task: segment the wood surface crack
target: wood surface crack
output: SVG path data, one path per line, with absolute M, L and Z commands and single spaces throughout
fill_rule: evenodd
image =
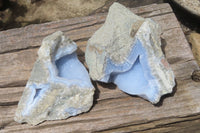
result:
M 2 102 L 4 103 L 0 102 L 0 106 L 11 106 L 19 104 L 18 103 L 18 101 L 15 101 L 11 102 Z
M 161 38 L 163 35 L 163 33 L 171 30 L 178 29 L 180 28 L 181 30 L 181 27 L 174 27 L 172 28 L 163 30 L 162 34 L 161 32 Z
M 152 17 L 156 17 L 169 14 L 173 12 L 166 12 L 164 13 L 158 14 L 150 16 L 152 19 Z
M 91 37 L 84 37 L 86 38 L 74 39 L 74 42 L 77 42 L 88 41 L 88 39 Z M 85 44 L 84 46 L 86 46 Z
M 63 32 L 67 32 L 75 30 L 79 30 L 83 28 L 91 27 L 96 25 L 100 25 L 104 23 L 104 21 L 100 21 L 102 22 L 96 22 L 92 24 L 88 25 L 80 26 L 82 27 L 77 27 L 72 29 L 66 30 L 62 30 Z
M 15 87 L 25 87 L 27 80 L 26 81 L 12 82 L 7 84 L 1 85 L 0 86 L 0 90 L 2 88 Z
M 95 21 L 93 20 L 88 20 L 90 21 L 86 21 L 74 23 L 66 25 L 64 25 L 52 28 L 52 29 L 56 29 L 57 30 L 59 28 L 64 28 L 76 25 L 81 24 L 89 23 L 90 22 Z M 60 22 L 62 22 L 66 21 L 64 20 L 62 21 Z M 83 16 L 83 18 L 84 18 L 84 17 Z M 72 19 L 73 19 L 73 18 L 72 17 Z M 59 21 L 58 20 L 58 22 L 59 22 Z M 67 23 L 66 22 L 66 24 L 67 24 Z
M 118 130 L 120 131 L 120 129 L 127 128 L 134 126 L 146 124 L 157 122 L 169 119 L 177 119 L 175 120 L 177 121 L 161 124 L 155 125 L 154 127 L 138 130 L 134 130 L 130 131 L 129 129 L 129 132 L 139 132 L 148 131 L 154 129 L 169 127 L 175 124 L 177 124 L 191 121 L 200 120 L 200 113 L 195 114 L 181 117 L 168 117 L 154 120 L 150 121 L 143 122 L 131 124 L 119 126 L 111 127 L 112 128 L 96 131 L 93 132 L 106 132 Z M 183 120 L 177 120 L 178 119 L 185 119 Z M 187 119 L 190 118 L 192 119 Z M 194 117 L 196 118 L 193 118 Z
M 36 49 L 40 47 L 41 46 L 27 46 L 29 47 L 17 49 L 9 50 L 1 52 L 0 51 L 0 56 L 1 54 L 12 53 L 19 52 L 19 51 L 31 49 Z
M 164 128 L 171 127 L 175 124 L 178 124 L 190 121 L 200 120 L 200 118 L 196 118 L 196 119 L 185 120 L 173 122 L 172 123 L 162 124 L 156 125 L 155 127 L 143 129 L 144 130 L 136 130 L 132 132 L 139 132 L 148 131 L 153 129 Z
M 60 30 L 65 33 L 70 31 L 79 30 L 83 28 L 90 27 L 91 26 L 91 27 L 95 25 L 102 24 L 104 23 L 104 21 L 103 22 L 95 22 L 95 23 L 89 25 L 84 25 L 84 26 L 77 27 L 72 29 L 68 29 L 68 30 Z M 43 38 L 50 34 L 38 35 L 38 36 L 30 37 L 34 39 L 34 38 Z M 81 40 L 81 38 L 78 39 L 75 39 L 72 41 Z M 88 38 L 90 38 L 88 37 Z M 50 33 L 51 34 L 51 33 Z

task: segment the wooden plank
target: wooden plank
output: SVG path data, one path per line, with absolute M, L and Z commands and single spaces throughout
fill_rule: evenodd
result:
M 0 95 L 0 106 L 16 105 L 20 99 L 21 96 L 24 89 L 24 87 L 13 87 L 11 88 L 1 88 Z
M 15 111 L 17 107 L 17 102 L 22 94 L 23 88 L 30 74 L 34 62 L 36 58 L 36 53 L 41 43 L 43 37 L 58 30 L 64 31 L 65 34 L 68 35 L 75 40 L 79 47 L 78 52 L 79 58 L 84 64 L 84 53 L 87 40 L 103 23 L 105 20 L 106 14 L 101 14 L 93 16 L 69 19 L 60 21 L 28 26 L 24 28 L 21 28 L 0 32 L 0 108 L 0 132 L 73 132 L 86 132 L 90 131 L 95 132 L 167 132 L 172 131 L 176 132 L 193 131 L 199 130 L 200 112 L 200 88 L 200 83 L 191 80 L 191 75 L 194 70 L 199 69 L 192 55 L 190 48 L 178 23 L 169 5 L 167 4 L 154 4 L 143 7 L 139 7 L 131 10 L 140 15 L 146 17 L 150 17 L 156 21 L 162 26 L 163 30 L 162 38 L 166 40 L 165 54 L 176 76 L 177 85 L 173 94 L 164 96 L 159 104 L 155 106 L 140 98 L 130 96 L 120 91 L 115 85 L 111 84 L 94 83 L 96 87 L 94 102 L 94 105 L 90 111 L 81 115 L 64 120 L 56 121 L 47 121 L 37 126 L 30 126 L 27 124 L 17 124 L 13 119 Z M 190 127 L 186 124 L 191 123 Z
M 200 121 L 200 115 L 193 115 L 195 116 L 186 117 L 170 118 L 157 120 L 149 122 L 145 122 L 138 125 L 139 124 L 135 124 L 124 126 L 118 127 L 114 129 L 110 130 L 100 131 L 103 133 L 120 132 L 131 132 L 148 133 L 159 133 L 168 132 L 183 133 L 187 131 L 189 131 L 195 133 L 199 133 L 200 127 L 199 125 Z

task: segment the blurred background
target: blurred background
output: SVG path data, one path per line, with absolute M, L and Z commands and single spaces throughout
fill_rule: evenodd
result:
M 174 11 L 178 19 L 182 25 L 184 33 L 188 34 L 189 32 L 194 31 L 199 32 L 200 28 L 198 27 L 198 23 L 200 26 L 199 16 L 194 14 L 191 15 L 191 12 L 190 12 L 173 1 L 182 1 L 180 0 L 0 0 L 0 30 L 6 30 L 12 28 L 16 28 L 25 26 L 31 24 L 35 24 L 65 19 L 69 18 L 76 17 L 91 15 L 98 13 L 108 12 L 107 11 L 110 5 L 114 2 L 118 2 L 128 7 L 132 8 L 136 7 L 150 4 L 155 3 L 163 3 L 165 2 L 170 4 Z M 198 0 L 187 0 L 190 1 L 200 1 Z M 199 9 L 200 11 L 200 6 Z
M 169 3 L 178 19 L 187 39 L 190 34 L 194 32 L 196 33 L 200 33 L 200 5 L 200 0 L 0 0 L 0 31 L 9 29 L 14 28 L 23 27 L 32 24 L 37 24 L 47 22 L 60 20 L 70 18 L 84 16 L 93 15 L 97 13 L 103 13 L 108 11 L 108 9 L 113 2 L 118 2 L 128 7 L 132 8 L 146 5 L 156 3 Z M 197 12 L 192 12 L 193 9 Z

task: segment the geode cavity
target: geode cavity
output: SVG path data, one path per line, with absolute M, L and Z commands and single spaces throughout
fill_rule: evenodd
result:
M 34 65 L 32 70 L 31 75 L 27 83 L 21 99 L 19 102 L 17 110 L 15 116 L 14 120 L 20 123 L 26 122 L 30 124 L 35 125 L 40 123 L 46 120 L 53 120 L 64 119 L 69 117 L 74 116 L 83 112 L 87 112 L 91 107 L 93 103 L 94 88 L 91 82 L 87 71 L 78 59 L 75 52 L 77 48 L 76 44 L 68 38 L 64 36 L 61 31 L 55 33 L 44 38 L 41 46 L 38 52 L 38 58 Z

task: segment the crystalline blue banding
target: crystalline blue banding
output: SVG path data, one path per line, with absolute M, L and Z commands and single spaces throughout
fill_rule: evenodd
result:
M 140 42 L 140 40 L 136 39 L 135 43 L 126 62 L 122 64 L 117 64 L 113 63 L 111 59 L 108 59 L 107 64 L 107 66 L 105 72 L 107 74 L 104 79 L 100 81 L 112 82 L 116 84 L 119 88 L 120 89 L 125 92 L 132 95 L 138 95 L 153 102 L 156 102 L 154 97 L 158 97 L 159 94 L 158 89 L 158 83 L 155 77 L 151 74 L 152 72 L 148 64 L 148 61 L 147 52 Z
M 49 89 L 50 85 L 48 84 L 36 84 L 34 83 L 30 85 L 25 86 L 29 88 L 30 88 L 32 92 L 28 100 L 27 101 L 27 105 L 30 105 L 25 109 L 27 110 L 23 110 L 22 113 L 23 116 L 29 115 L 29 114 L 31 110 L 31 107 L 32 109 L 41 98 L 42 97 L 44 96 L 46 91 Z
M 82 87 L 92 87 L 92 85 L 90 81 L 89 75 L 88 75 L 87 71 L 78 59 L 76 53 L 72 53 L 72 54 L 67 55 L 63 57 L 56 61 L 56 66 L 58 70 L 58 77 L 62 77 L 61 78 L 73 81 L 74 82 L 67 82 L 65 83 L 69 85 L 67 86 L 74 84 L 74 85 L 78 85 Z M 71 83 L 73 84 L 70 84 Z

